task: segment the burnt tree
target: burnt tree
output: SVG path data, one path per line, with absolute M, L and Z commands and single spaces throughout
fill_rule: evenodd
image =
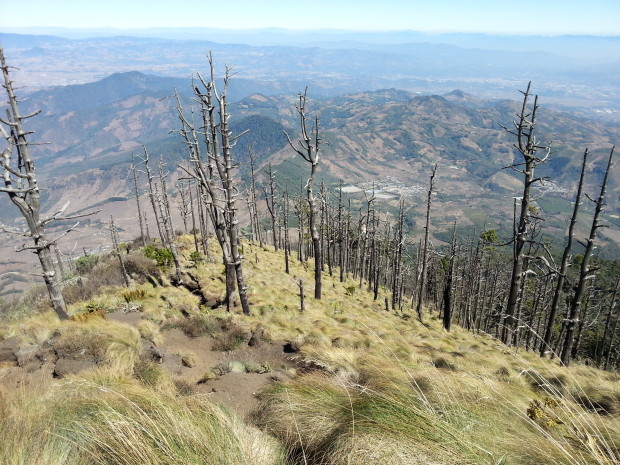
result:
M 195 123 L 193 116 L 187 117 L 178 96 L 177 110 L 181 125 L 180 133 L 187 149 L 191 168 L 187 170 L 188 175 L 196 179 L 202 190 L 206 207 L 221 251 L 226 274 L 226 303 L 229 310 L 233 302 L 235 292 L 237 292 L 243 313 L 247 315 L 251 314 L 243 270 L 240 243 L 237 208 L 239 193 L 234 176 L 235 165 L 232 154 L 237 139 L 246 132 L 234 136 L 229 126 L 230 115 L 228 107 L 227 93 L 231 72 L 227 66 L 221 92 L 217 89 L 212 55 L 209 53 L 210 76 L 207 80 L 198 72 L 198 81 L 193 82 L 194 99 L 199 105 L 199 124 Z
M 531 81 L 524 93 L 522 90 L 523 98 L 521 109 L 517 116 L 517 121 L 513 121 L 514 128 L 503 128 L 510 134 L 515 136 L 517 140 L 514 147 L 522 157 L 523 161 L 514 163 L 509 167 L 523 175 L 523 191 L 520 203 L 519 213 L 513 241 L 513 258 L 512 271 L 501 339 L 505 343 L 509 343 L 513 332 L 517 324 L 516 315 L 519 305 L 519 296 L 521 291 L 523 275 L 525 248 L 531 213 L 529 208 L 531 203 L 532 187 L 535 183 L 543 182 L 546 178 L 536 178 L 534 172 L 535 168 L 546 161 L 551 147 L 539 145 L 535 135 L 537 104 L 538 97 L 534 96 L 533 107 L 529 108 Z M 544 154 L 542 157 L 538 156 L 538 150 L 543 150 Z
M 30 151 L 32 144 L 27 137 L 33 133 L 25 129 L 24 123 L 30 118 L 39 114 L 39 110 L 27 115 L 21 115 L 18 103 L 2 47 L 0 49 L 0 66 L 3 76 L 3 84 L 8 100 L 6 111 L 6 120 L 0 117 L 0 136 L 6 141 L 6 145 L 0 152 L 0 167 L 3 179 L 0 191 L 6 193 L 13 204 L 17 207 L 27 223 L 28 231 L 24 232 L 1 228 L 7 232 L 32 239 L 32 243 L 16 247 L 17 251 L 32 250 L 37 256 L 41 266 L 43 277 L 53 309 L 59 318 L 63 320 L 68 319 L 67 309 L 53 261 L 52 248 L 58 240 L 76 227 L 77 223 L 52 239 L 47 238 L 45 227 L 52 222 L 79 218 L 87 215 L 63 216 L 68 203 L 48 217 L 42 217 L 41 208 L 41 197 L 34 164 Z
M 600 223 L 600 216 L 605 204 L 605 195 L 614 153 L 614 149 L 612 147 L 608 160 L 599 195 L 595 202 L 595 210 L 592 221 L 589 235 L 584 243 L 585 249 L 579 272 L 579 278 L 577 284 L 574 288 L 574 294 L 571 301 L 568 318 L 566 322 L 566 328 L 561 355 L 561 361 L 566 367 L 570 363 L 575 336 L 575 330 L 578 323 L 581 308 L 586 292 L 586 288 L 589 280 L 593 278 L 594 269 L 590 267 L 590 261 L 592 257 L 594 249 L 594 244 L 599 228 L 605 226 Z
M 293 143 L 288 133 L 285 133 L 289 146 L 307 162 L 311 167 L 311 171 L 305 187 L 306 191 L 306 198 L 309 210 L 308 214 L 310 234 L 312 242 L 315 266 L 314 271 L 315 284 L 314 295 L 315 299 L 321 299 L 322 289 L 322 257 L 321 240 L 317 223 L 319 220 L 319 208 L 316 196 L 313 191 L 313 186 L 316 178 L 316 174 L 319 161 L 320 144 L 318 120 L 318 116 L 316 117 L 314 126 L 310 129 L 308 128 L 306 115 L 307 89 L 303 93 L 299 95 L 299 103 L 296 107 L 299 117 L 301 134 L 297 141 L 297 145 Z

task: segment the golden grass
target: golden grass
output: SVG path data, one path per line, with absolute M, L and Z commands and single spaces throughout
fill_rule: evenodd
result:
M 3 399 L 0 412 L 0 463 L 7 465 L 30 465 L 34 464 L 57 465 L 135 465 L 139 464 L 160 465 L 235 465 L 243 463 L 262 465 L 282 464 L 282 455 L 276 442 L 254 428 L 245 425 L 232 415 L 201 396 L 179 397 L 175 392 L 153 391 L 131 380 L 106 371 L 101 371 L 84 378 L 72 378 L 37 396 L 24 396 L 12 400 Z
M 150 340 L 158 339 L 157 329 L 184 322 L 195 328 L 199 322 L 208 334 L 216 335 L 226 351 L 261 325 L 267 340 L 288 341 L 302 350 L 297 356 L 306 362 L 310 372 L 287 382 L 275 384 L 262 395 L 263 404 L 254 421 L 281 441 L 292 464 L 308 465 L 454 463 L 532 465 L 536 464 L 607 465 L 620 462 L 620 392 L 618 375 L 575 364 L 570 370 L 528 352 L 512 350 L 486 335 L 473 335 L 457 327 L 447 334 L 434 316 L 426 315 L 424 326 L 410 315 L 385 311 L 382 293 L 376 302 L 351 279 L 343 283 L 325 273 L 322 300 L 312 299 L 312 264 L 291 260 L 291 273 L 285 275 L 283 254 L 245 245 L 245 269 L 253 315 L 245 318 L 237 308 L 229 315 L 199 308 L 199 299 L 181 287 L 140 285 L 140 307 L 146 321 L 140 324 L 140 334 Z M 90 331 L 102 331 L 107 363 L 116 375 L 133 376 L 142 382 L 138 387 L 125 379 L 121 384 L 140 390 L 140 395 L 185 413 L 189 407 L 184 402 L 168 403 L 167 397 L 175 386 L 158 365 L 138 359 L 137 332 L 119 328 L 110 322 L 60 323 L 47 313 L 10 326 L 3 331 L 4 336 L 17 335 L 38 346 L 58 333 L 67 338 L 74 331 L 83 344 L 94 337 Z M 191 270 L 211 296 L 224 294 L 223 268 L 220 263 L 201 261 Z M 169 463 L 147 451 L 126 455 L 133 460 L 161 460 L 152 463 Z M 305 280 L 306 312 L 299 313 L 298 279 Z M 248 444 L 271 444 L 270 440 L 250 429 Z M 123 290 L 108 290 L 104 302 L 121 302 Z M 98 447 L 126 447 L 119 439 L 107 438 Z M 191 251 L 191 240 L 186 237 L 180 238 L 186 255 Z M 125 461 L 120 455 L 117 462 L 91 462 L 96 463 L 151 463 Z M 230 341 L 224 340 L 220 330 L 230 330 Z M 190 395 L 187 402 L 195 398 L 203 409 L 203 399 Z M 13 404 L 5 399 L 3 413 Z M 177 463 L 211 463 L 181 460 Z M 138 433 L 126 431 L 128 438 Z

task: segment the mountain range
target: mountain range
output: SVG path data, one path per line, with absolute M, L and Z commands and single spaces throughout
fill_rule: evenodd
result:
M 280 187 L 295 193 L 309 170 L 287 145 L 285 132 L 295 139 L 298 123 L 295 108 L 298 93 L 308 86 L 310 114 L 319 116 L 323 146 L 320 175 L 332 193 L 342 180 L 355 209 L 374 190 L 379 209 L 387 215 L 397 207 L 399 197 L 405 198 L 408 233 L 414 235 L 421 233 L 428 179 L 433 165 L 438 164 L 432 223 L 435 241 L 446 240 L 450 224 L 456 220 L 463 234 L 495 227 L 506 238 L 512 229 L 513 198 L 521 196 L 522 184 L 518 173 L 506 168 L 515 161 L 514 142 L 500 125 L 510 126 L 518 111 L 519 90 L 527 86 L 527 80 L 500 83 L 511 91 L 511 99 L 496 98 L 494 79 L 481 80 L 479 84 L 456 90 L 451 84 L 472 82 L 466 72 L 454 81 L 428 77 L 426 86 L 407 91 L 408 77 L 378 76 L 387 54 L 378 52 L 368 63 L 368 51 L 345 52 L 352 61 L 345 70 L 343 50 L 313 49 L 295 57 L 295 47 L 258 47 L 212 44 L 215 48 L 216 71 L 221 74 L 226 59 L 243 57 L 258 68 L 251 72 L 245 67 L 232 77 L 228 90 L 233 133 L 249 132 L 238 140 L 234 155 L 240 163 L 239 176 L 247 183 L 249 150 L 256 156 L 259 181 L 264 180 L 267 163 L 273 164 Z M 191 105 L 191 77 L 165 76 L 132 70 L 111 74 L 93 82 L 20 91 L 25 111 L 41 108 L 42 114 L 29 120 L 37 145 L 34 149 L 46 207 L 51 211 L 71 200 L 70 213 L 101 209 L 100 213 L 84 221 L 62 250 L 107 247 L 106 223 L 112 214 L 127 239 L 137 234 L 129 162 L 132 153 L 141 154 L 145 146 L 154 160 L 163 157 L 175 181 L 177 165 L 183 161 L 184 151 L 178 133 L 175 90 L 185 105 Z M 538 172 L 554 181 L 538 189 L 536 204 L 545 219 L 545 233 L 560 245 L 570 211 L 581 155 L 586 147 L 592 152 L 586 191 L 593 196 L 601 180 L 603 161 L 612 146 L 620 140 L 620 128 L 613 113 L 595 113 L 591 107 L 570 105 L 598 101 L 594 93 L 570 97 L 569 104 L 558 105 L 559 97 L 543 84 L 540 101 L 538 140 L 552 145 L 550 160 Z M 102 72 L 130 52 L 137 55 L 151 47 L 162 47 L 162 63 L 172 43 L 189 58 L 193 50 L 187 41 L 131 38 L 103 38 L 81 41 L 52 37 L 25 37 L 11 34 L 0 36 L 23 71 L 13 78 L 18 81 L 31 64 L 39 74 L 44 57 L 56 56 L 59 71 L 63 59 L 80 56 L 108 64 L 97 70 Z M 602 231 L 602 253 L 617 257 L 620 241 L 620 171 L 615 165 L 610 183 L 605 220 L 613 226 Z M 27 268 L 32 256 L 12 254 L 13 241 L 5 235 L 1 248 L 0 273 L 12 270 L 17 261 Z M 0 210 L 0 220 L 18 227 L 20 223 L 16 209 Z M 579 223 L 579 234 L 584 235 L 588 226 L 585 214 Z M 467 92 L 484 84 L 489 88 L 484 93 Z M 328 62 L 335 73 L 332 79 L 324 72 Z M 449 45 L 435 44 L 434 53 L 444 47 L 450 52 Z M 132 45 L 119 49 L 115 46 L 123 40 Z M 297 69 L 307 58 L 307 70 Z M 539 93 L 539 83 L 533 82 L 534 93 Z M 169 64 L 172 71 L 180 55 Z M 94 51 L 105 51 L 109 56 L 97 55 Z M 84 62 L 86 74 L 94 72 Z M 378 89 L 381 83 L 396 85 Z M 276 66 L 273 60 L 279 56 L 282 61 Z M 122 66 L 137 65 L 135 59 Z
M 435 36 L 408 32 L 385 34 L 354 34 L 335 31 L 298 34 L 287 31 L 257 31 L 245 33 L 219 30 L 177 31 L 159 31 L 168 38 L 136 36 L 137 31 L 119 31 L 127 35 L 117 36 L 71 38 L 0 33 L 0 38 L 10 62 L 25 72 L 14 75 L 24 85 L 39 88 L 96 81 L 116 72 L 135 71 L 166 77 L 187 77 L 206 66 L 205 54 L 211 50 L 218 64 L 232 66 L 240 78 L 262 82 L 263 93 L 274 95 L 295 92 L 307 85 L 313 87 L 316 96 L 333 96 L 344 93 L 393 88 L 425 93 L 445 93 L 457 88 L 475 95 L 494 98 L 513 98 L 514 90 L 530 80 L 536 82 L 538 90 L 549 102 L 583 110 L 587 115 L 618 119 L 620 107 L 617 78 L 620 67 L 620 40 L 615 37 L 568 36 L 551 38 L 535 37 L 484 36 L 473 34 Z M 158 32 L 146 30 L 143 35 Z

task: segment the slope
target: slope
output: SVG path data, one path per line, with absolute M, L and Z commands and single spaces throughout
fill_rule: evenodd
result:
M 264 464 L 428 463 L 515 464 L 612 464 L 618 461 L 620 394 L 617 375 L 580 365 L 567 370 L 526 352 L 511 350 L 484 334 L 471 334 L 457 328 L 447 334 L 428 308 L 426 326 L 412 320 L 408 312 L 390 312 L 350 279 L 342 283 L 326 275 L 324 300 L 308 300 L 304 313 L 299 311 L 298 281 L 312 282 L 309 263 L 294 261 L 290 275 L 282 272 L 284 255 L 245 243 L 246 267 L 254 316 L 248 317 L 218 309 L 218 298 L 224 291 L 220 264 L 207 259 L 187 261 L 193 246 L 190 236 L 179 238 L 185 266 L 201 284 L 197 293 L 171 286 L 166 273 L 134 246 L 126 258 L 135 281 L 130 289 L 121 287 L 116 256 L 83 260 L 81 282 L 68 286 L 75 321 L 59 323 L 48 312 L 32 315 L 32 303 L 23 303 L 22 314 L 2 327 L 2 367 L 1 452 L 4 464 L 31 463 L 33 458 L 49 463 L 96 464 L 144 463 L 163 464 L 259 463 Z M 243 413 L 223 391 L 246 383 L 250 386 L 266 385 L 260 392 L 237 390 L 237 403 L 258 406 L 244 421 L 213 402 L 214 398 Z M 7 379 L 29 383 L 29 390 L 10 386 Z M 44 302 L 34 304 L 44 311 Z

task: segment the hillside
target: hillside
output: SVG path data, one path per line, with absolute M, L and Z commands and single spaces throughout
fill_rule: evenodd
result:
M 456 220 L 463 234 L 494 227 L 505 237 L 510 236 L 512 199 L 520 195 L 521 180 L 507 167 L 513 160 L 512 142 L 499 124 L 510 125 L 518 108 L 516 102 L 480 98 L 458 90 L 441 95 L 422 95 L 401 90 L 390 89 L 311 100 L 311 111 L 319 116 L 324 144 L 319 174 L 333 195 L 341 178 L 345 183 L 345 197 L 350 198 L 354 209 L 364 202 L 364 193 L 374 188 L 380 211 L 395 212 L 400 198 L 405 200 L 409 236 L 420 235 L 425 205 L 423 197 L 432 165 L 438 163 L 437 190 L 432 222 L 435 241 L 445 241 L 450 225 Z M 84 249 L 100 250 L 108 246 L 108 234 L 100 234 L 112 214 L 129 237 L 137 235 L 132 179 L 128 170 L 131 151 L 140 156 L 145 145 L 154 160 L 163 157 L 172 176 L 171 187 L 180 173 L 176 168 L 185 155 L 177 133 L 178 123 L 172 91 L 176 88 L 183 102 L 189 103 L 190 81 L 127 72 L 115 74 L 94 83 L 54 88 L 28 95 L 27 112 L 39 106 L 43 114 L 28 121 L 35 134 L 33 141 L 48 143 L 36 147 L 35 155 L 47 211 L 56 210 L 69 201 L 72 214 L 101 208 L 101 212 L 83 221 L 70 240 L 60 246 L 65 255 Z M 553 182 L 537 193 L 537 207 L 545 214 L 547 236 L 560 244 L 570 209 L 582 151 L 587 147 L 593 155 L 586 188 L 590 196 L 597 189 L 606 152 L 620 139 L 620 130 L 616 124 L 587 119 L 542 104 L 539 119 L 540 140 L 552 143 L 550 162 L 540 167 L 539 174 L 549 176 Z M 249 177 L 248 154 L 254 153 L 259 181 L 264 181 L 266 163 L 273 163 L 281 192 L 287 183 L 292 194 L 304 180 L 304 168 L 285 142 L 284 131 L 295 135 L 294 95 L 271 96 L 257 92 L 257 84 L 234 77 L 230 86 L 232 131 L 237 134 L 250 130 L 237 143 L 234 156 L 240 164 L 239 176 L 246 187 Z M 4 234 L 0 264 L 0 295 L 11 295 L 28 287 L 28 277 L 15 274 L 33 270 L 34 256 L 13 253 L 14 242 Z M 616 225 L 620 210 L 620 165 L 614 165 L 605 214 L 607 224 Z M 611 227 L 601 232 L 605 257 L 618 257 L 619 228 Z M 1 209 L 0 220 L 16 227 L 21 227 L 17 209 Z M 579 223 L 580 234 L 585 234 L 587 222 Z
M 190 235 L 179 238 L 185 268 L 201 285 L 195 292 L 170 285 L 169 270 L 161 269 L 133 243 L 125 259 L 134 281 L 130 288 L 122 287 L 116 256 L 82 257 L 73 277 L 67 276 L 64 287 L 73 321 L 59 322 L 36 293 L 5 314 L 0 337 L 0 461 L 4 464 L 210 464 L 398 464 L 613 464 L 620 460 L 620 393 L 617 374 L 577 365 L 568 369 L 523 350 L 510 349 L 485 334 L 473 334 L 457 327 L 448 333 L 440 328 L 435 309 L 425 309 L 426 325 L 413 320 L 409 311 L 385 311 L 382 295 L 376 300 L 349 277 L 342 283 L 326 274 L 323 300 L 306 299 L 305 311 L 300 312 L 298 281 L 312 282 L 309 263 L 293 261 L 290 275 L 283 272 L 284 254 L 244 243 L 253 317 L 242 316 L 236 307 L 230 314 L 218 305 L 225 288 L 219 262 L 208 259 L 188 261 L 193 245 Z

